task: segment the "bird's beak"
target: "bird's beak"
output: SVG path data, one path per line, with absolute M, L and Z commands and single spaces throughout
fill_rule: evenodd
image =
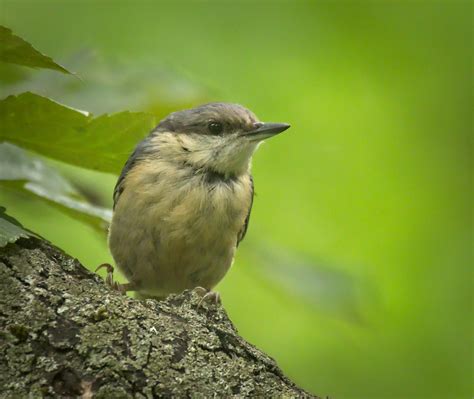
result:
M 241 135 L 246 137 L 252 141 L 260 141 L 268 138 L 278 134 L 288 129 L 291 125 L 284 123 L 268 123 L 256 122 L 253 130 L 243 132 Z

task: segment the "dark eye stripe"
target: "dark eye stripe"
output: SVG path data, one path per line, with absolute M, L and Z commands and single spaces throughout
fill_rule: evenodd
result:
M 208 127 L 209 131 L 213 134 L 218 134 L 222 133 L 223 129 L 223 125 L 219 122 L 210 122 L 208 125 Z

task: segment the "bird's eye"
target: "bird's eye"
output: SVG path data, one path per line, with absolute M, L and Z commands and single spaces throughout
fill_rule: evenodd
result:
M 223 125 L 221 123 L 212 121 L 208 124 L 208 128 L 211 133 L 214 134 L 218 134 L 222 133 L 223 129 Z

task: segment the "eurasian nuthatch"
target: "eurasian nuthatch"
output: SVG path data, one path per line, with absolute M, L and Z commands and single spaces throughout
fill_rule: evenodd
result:
M 288 129 L 290 125 L 283 123 L 261 123 L 251 111 L 237 104 L 221 103 L 211 103 L 191 109 L 172 113 L 162 121 L 144 140 L 139 143 L 123 168 L 114 191 L 114 211 L 109 234 L 109 246 L 117 266 L 127 278 L 130 283 L 120 285 L 112 280 L 113 269 L 109 264 L 108 284 L 122 291 L 136 291 L 141 297 L 160 297 L 201 286 L 207 298 L 211 294 L 217 299 L 216 294 L 210 291 L 224 276 L 231 266 L 237 246 L 245 236 L 252 206 L 254 189 L 250 168 L 252 155 L 262 141 Z

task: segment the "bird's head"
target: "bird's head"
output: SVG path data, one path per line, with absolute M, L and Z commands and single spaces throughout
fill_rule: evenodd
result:
M 248 171 L 252 155 L 260 143 L 264 140 L 288 129 L 290 125 L 283 123 L 272 123 L 260 122 L 252 112 L 240 105 L 227 103 L 210 103 L 191 109 L 175 112 L 164 118 L 152 133 L 150 140 L 160 152 L 160 156 L 171 162 L 183 162 L 198 169 L 210 170 L 227 176 L 238 175 Z

